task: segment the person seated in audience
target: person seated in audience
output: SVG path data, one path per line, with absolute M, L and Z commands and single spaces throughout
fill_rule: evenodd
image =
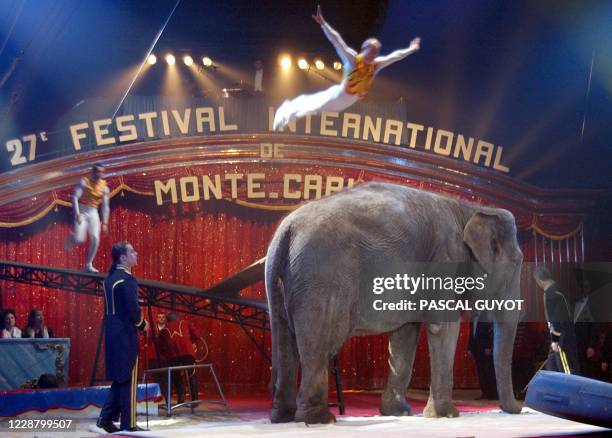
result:
M 601 335 L 603 342 L 602 341 L 601 356 L 599 361 L 601 373 L 600 374 L 600 379 L 609 383 L 612 383 L 612 323 L 609 323 L 602 333 Z
M 48 327 L 44 324 L 44 319 L 43 312 L 39 309 L 32 309 L 29 314 L 28 319 L 28 325 L 25 330 L 24 337 L 29 338 L 53 338 L 54 336 L 52 329 Z
M 21 330 L 16 326 L 16 320 L 15 311 L 10 309 L 6 309 L 2 314 L 2 328 L 1 337 L 2 339 L 17 338 L 21 338 L 22 336 Z

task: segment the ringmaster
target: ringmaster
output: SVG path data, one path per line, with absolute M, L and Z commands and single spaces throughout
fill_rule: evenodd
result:
M 97 422 L 97 426 L 110 433 L 121 430 L 136 431 L 143 430 L 136 425 L 136 395 L 138 364 L 138 330 L 145 332 L 148 328 L 148 323 L 144 318 L 138 303 L 137 282 L 130 269 L 137 264 L 137 253 L 129 242 L 124 241 L 114 244 L 111 251 L 112 259 L 112 265 L 104 284 L 105 308 L 105 349 L 106 379 L 113 381 L 110 390 Z M 119 430 L 113 423 L 120 417 L 120 426 Z

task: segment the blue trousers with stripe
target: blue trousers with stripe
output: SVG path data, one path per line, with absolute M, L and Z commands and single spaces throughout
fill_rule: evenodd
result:
M 137 381 L 138 359 L 136 359 L 135 365 L 128 381 L 124 382 L 113 381 L 108 395 L 100 414 L 100 420 L 104 422 L 112 421 L 116 421 L 120 418 L 120 430 L 127 430 L 136 426 L 136 393 Z

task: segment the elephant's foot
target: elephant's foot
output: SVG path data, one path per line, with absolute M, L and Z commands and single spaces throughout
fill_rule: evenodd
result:
M 326 405 L 322 407 L 316 407 L 304 410 L 298 410 L 295 416 L 295 422 L 304 422 L 307 424 L 323 424 L 334 423 L 336 422 L 336 418 L 330 411 Z
M 451 401 L 443 401 L 433 402 L 432 399 L 429 399 L 425 407 L 423 412 L 423 416 L 427 418 L 441 418 L 446 417 L 451 418 L 459 416 L 459 413 Z
M 407 402 L 403 396 L 399 397 L 391 396 L 382 395 L 380 409 L 381 415 L 388 416 L 411 416 L 413 415 L 411 407 Z
M 516 400 L 512 400 L 508 402 L 502 402 L 501 405 L 501 409 L 505 412 L 512 414 L 520 414 L 522 410 L 522 408 Z
M 282 423 L 293 422 L 295 419 L 295 409 L 291 410 L 292 409 L 281 409 L 273 408 L 270 417 L 271 423 Z
M 295 403 L 283 403 L 277 400 L 274 400 L 272 409 L 270 417 L 272 423 L 281 423 L 294 422 L 295 418 L 297 407 Z

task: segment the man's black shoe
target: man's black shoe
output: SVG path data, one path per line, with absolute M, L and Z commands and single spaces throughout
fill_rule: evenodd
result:
M 120 429 L 114 425 L 112 421 L 103 421 L 100 419 L 98 419 L 96 425 L 98 427 L 102 429 L 108 433 L 114 433 L 120 431 Z

